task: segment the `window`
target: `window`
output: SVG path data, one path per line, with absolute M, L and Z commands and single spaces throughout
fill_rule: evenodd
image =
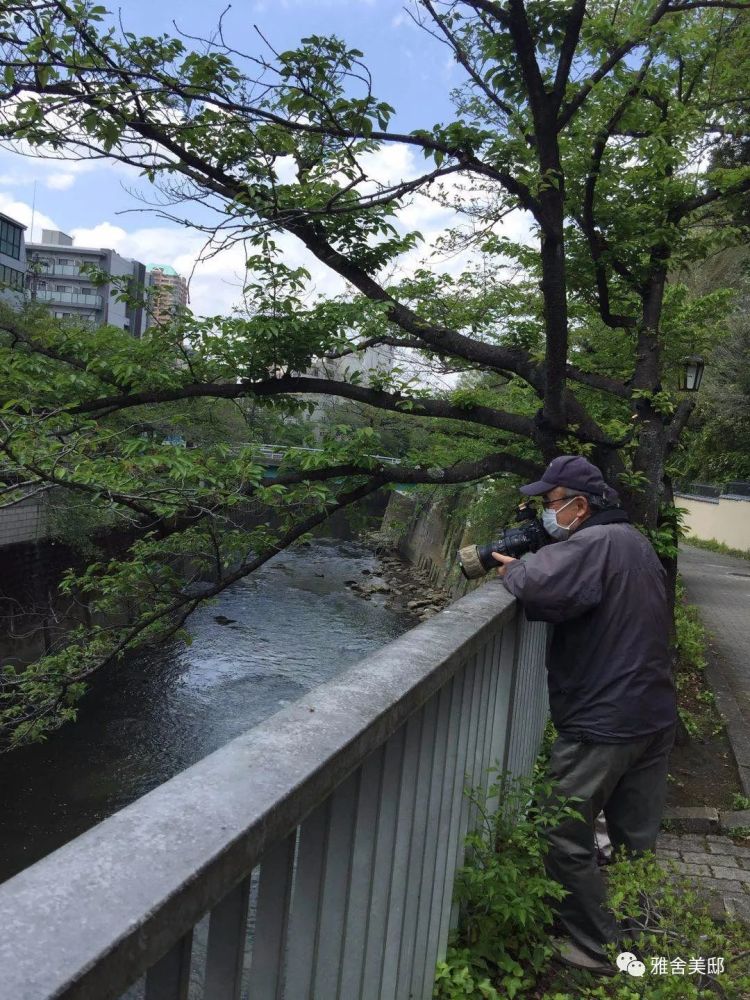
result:
M 24 287 L 24 272 L 4 265 L 0 265 L 0 284 L 4 287 L 9 286 L 13 288 L 20 289 Z
M 21 242 L 22 228 L 4 219 L 0 219 L 0 252 L 16 259 L 20 259 L 21 253 Z

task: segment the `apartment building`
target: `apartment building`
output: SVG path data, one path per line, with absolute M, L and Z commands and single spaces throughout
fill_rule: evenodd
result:
M 146 266 L 138 261 L 122 257 L 111 249 L 74 247 L 73 239 L 62 231 L 44 229 L 40 243 L 27 243 L 27 296 L 45 304 L 56 318 L 74 318 L 98 325 L 112 325 L 127 331 L 137 338 L 141 337 L 146 327 L 147 315 L 142 305 L 118 301 L 120 286 L 109 282 L 103 285 L 95 285 L 82 267 L 86 264 L 92 265 L 114 278 L 127 278 L 133 290 L 145 288 L 147 280 Z
M 23 303 L 26 269 L 26 251 L 24 235 L 26 227 L 10 217 L 0 213 L 0 300 L 12 306 L 19 306 Z
M 346 379 L 356 372 L 362 376 L 361 384 L 368 385 L 368 377 L 371 372 L 389 371 L 395 363 L 395 348 L 391 345 L 377 345 L 368 347 L 364 350 L 334 359 L 316 358 L 305 374 L 309 376 L 334 380 Z
M 146 268 L 148 279 L 148 287 L 153 290 L 151 301 L 149 307 L 150 311 L 147 326 L 166 324 L 170 320 L 175 310 L 186 306 L 188 302 L 188 292 L 186 279 L 178 274 L 172 266 L 160 264 L 148 264 Z
M 334 381 L 347 380 L 356 372 L 360 375 L 362 386 L 369 386 L 370 375 L 390 371 L 395 363 L 395 348 L 390 345 L 376 345 L 359 352 L 334 359 L 316 358 L 304 374 L 308 376 Z M 335 412 L 342 402 L 339 397 L 322 394 L 303 394 L 303 398 L 315 403 L 315 409 L 308 419 L 318 434 L 321 425 L 335 421 Z

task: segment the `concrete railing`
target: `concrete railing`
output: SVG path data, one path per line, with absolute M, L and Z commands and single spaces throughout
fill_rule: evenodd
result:
M 495 578 L 441 612 L 0 886 L 0 992 L 13 1000 L 140 998 L 147 1000 L 407 1000 L 427 1000 L 432 994 L 434 969 L 459 914 L 452 900 L 455 872 L 464 859 L 464 836 L 477 822 L 476 807 L 463 792 L 466 785 L 488 787 L 491 764 L 518 774 L 530 771 L 548 713 L 544 661 L 546 628 L 527 623 L 500 582 Z

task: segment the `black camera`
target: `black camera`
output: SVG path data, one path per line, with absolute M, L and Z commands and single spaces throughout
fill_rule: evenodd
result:
M 535 552 L 543 546 L 552 542 L 552 538 L 548 535 L 531 502 L 523 502 L 518 508 L 515 519 L 521 523 L 521 527 L 505 528 L 498 540 L 482 546 L 470 545 L 458 550 L 457 556 L 463 575 L 468 579 L 475 579 L 500 565 L 491 555 L 495 552 L 517 558 L 528 552 Z

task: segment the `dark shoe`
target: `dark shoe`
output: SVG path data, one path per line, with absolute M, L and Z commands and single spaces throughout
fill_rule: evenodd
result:
M 567 936 L 567 929 L 557 916 L 555 916 L 549 928 L 549 933 L 551 937 L 563 937 Z
M 573 968 L 582 969 L 595 975 L 608 976 L 615 976 L 618 970 L 608 960 L 594 957 L 584 950 L 569 937 L 554 937 L 549 939 L 554 951 L 553 957 L 559 962 Z

